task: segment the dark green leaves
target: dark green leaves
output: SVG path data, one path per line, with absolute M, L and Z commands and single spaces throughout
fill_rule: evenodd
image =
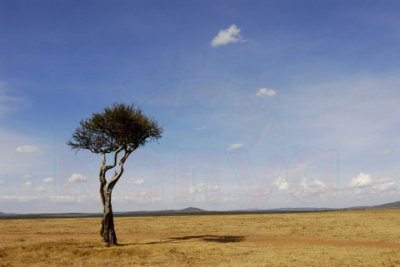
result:
M 94 153 L 109 153 L 114 151 L 121 147 L 127 151 L 132 151 L 152 140 L 161 138 L 163 130 L 155 120 L 149 118 L 143 114 L 140 108 L 136 108 L 132 105 L 120 104 L 114 104 L 113 106 L 105 108 L 103 112 L 99 113 L 94 113 L 91 118 L 81 121 L 80 125 L 74 132 L 71 140 L 67 144 L 74 149 L 87 149 Z

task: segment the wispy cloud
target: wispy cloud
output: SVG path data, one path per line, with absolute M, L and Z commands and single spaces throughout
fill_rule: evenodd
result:
M 86 194 L 64 194 L 62 195 L 53 195 L 46 198 L 47 199 L 51 201 L 62 203 L 68 203 L 81 202 L 90 200 L 93 201 L 98 200 L 93 197 Z
M 294 191 L 294 195 L 301 197 L 305 197 L 317 195 L 321 195 L 328 192 L 329 191 L 328 187 L 326 183 L 318 179 L 315 179 L 310 181 L 308 178 L 304 177 L 300 183 L 298 188 Z
M 371 193 L 380 193 L 395 190 L 397 189 L 397 181 L 393 179 L 389 178 L 380 178 L 376 179 L 372 178 L 371 174 L 361 172 L 358 176 L 352 178 L 350 182 L 349 187 L 355 189 L 354 193 L 358 194 Z
M 212 189 L 213 192 L 221 192 L 221 187 L 219 186 L 213 186 Z
M 29 181 L 26 181 L 24 184 L 24 190 L 28 192 L 40 193 L 46 191 L 44 187 L 40 185 L 38 186 L 34 186 L 33 182 Z
M 199 183 L 191 184 L 189 190 L 189 194 L 193 194 L 200 193 L 204 191 L 205 187 L 204 183 L 200 182 Z
M 11 96 L 11 95 L 7 93 L 7 87 L 8 87 L 6 82 L 2 81 L 0 81 L 0 115 L 4 114 L 11 110 L 15 110 L 17 108 L 21 107 L 23 103 L 24 102 L 22 98 L 14 96 Z
M 389 191 L 397 189 L 397 181 L 394 180 L 389 178 L 383 178 L 378 180 L 377 180 L 372 187 L 372 190 L 377 193 L 380 193 Z
M 43 182 L 46 183 L 51 183 L 55 180 L 54 179 L 53 177 L 47 177 L 43 179 Z
M 85 182 L 87 181 L 87 177 L 79 173 L 73 173 L 68 179 L 68 183 L 78 183 Z
M 39 147 L 38 147 L 34 145 L 23 145 L 18 147 L 17 146 L 16 151 L 19 153 L 33 154 L 36 153 L 40 152 L 40 151 Z
M 133 180 L 133 184 L 137 185 L 141 185 L 144 184 L 144 179 L 135 179 L 137 180 Z
M 277 92 L 275 90 L 268 88 L 261 88 L 257 91 L 256 96 L 263 97 L 273 97 L 277 95 Z
M 119 196 L 115 196 L 114 200 L 117 201 L 133 201 L 141 203 L 153 203 L 161 201 L 162 199 L 159 195 L 153 192 L 140 191 L 138 192 L 130 193 L 129 195 Z
M 378 152 L 378 155 L 384 157 L 384 156 L 388 156 L 392 154 L 393 154 L 393 150 L 388 148 L 384 149 L 383 149 Z
M 352 187 L 364 187 L 372 185 L 373 183 L 372 179 L 370 174 L 361 172 L 358 176 L 352 178 L 350 183 L 349 186 Z
M 288 183 L 284 177 L 278 177 L 273 183 L 274 186 L 280 191 L 286 191 L 290 188 L 290 184 Z
M 0 201 L 9 202 L 29 202 L 27 201 L 37 200 L 41 198 L 40 196 L 34 195 L 1 195 L 0 197 Z
M 226 45 L 232 43 L 243 42 L 244 40 L 240 34 L 240 28 L 239 28 L 234 24 L 232 24 L 229 28 L 221 30 L 219 32 L 213 39 L 211 42 L 211 46 L 216 47 Z
M 234 143 L 230 145 L 229 145 L 227 149 L 229 152 L 232 151 L 233 151 L 244 148 L 244 144 L 242 143 Z

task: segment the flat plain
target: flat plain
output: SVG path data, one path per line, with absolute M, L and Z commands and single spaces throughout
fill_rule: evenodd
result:
M 99 230 L 100 218 L 44 219 L 10 219 L 0 220 L 0 266 L 400 266 L 400 210 L 325 212 L 280 214 L 171 216 L 149 217 L 116 217 L 116 229 L 120 245 L 116 247 L 105 247 L 100 241 Z

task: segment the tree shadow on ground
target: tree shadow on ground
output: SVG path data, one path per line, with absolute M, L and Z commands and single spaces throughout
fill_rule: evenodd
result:
M 224 235 L 220 236 L 216 235 L 195 235 L 197 236 L 193 236 L 173 237 L 168 239 L 173 240 L 181 240 L 198 239 L 209 242 L 227 243 L 234 242 L 239 242 L 244 240 L 244 236 Z
M 236 242 L 240 242 L 244 240 L 245 238 L 244 236 L 226 235 L 220 235 L 222 236 L 214 235 L 188 235 L 190 236 L 172 237 L 163 240 L 155 241 L 140 243 L 130 243 L 120 244 L 120 246 L 137 245 L 161 244 L 164 243 L 180 243 L 181 241 L 192 240 L 199 240 L 207 242 L 226 243 Z

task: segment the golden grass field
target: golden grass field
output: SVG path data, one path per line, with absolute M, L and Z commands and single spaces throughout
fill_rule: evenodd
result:
M 0 220 L 0 266 L 400 266 L 400 210 L 386 210 L 384 211 L 373 211 L 313 213 L 250 215 L 178 216 L 150 217 L 134 217 L 116 218 L 116 228 L 120 246 L 116 247 L 103 247 L 98 234 L 100 222 L 100 218 L 53 219 Z

